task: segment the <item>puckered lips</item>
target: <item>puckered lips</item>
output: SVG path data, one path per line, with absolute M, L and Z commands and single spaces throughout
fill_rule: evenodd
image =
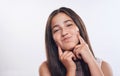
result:
M 62 38 L 62 42 L 67 42 L 71 41 L 72 36 L 66 36 Z

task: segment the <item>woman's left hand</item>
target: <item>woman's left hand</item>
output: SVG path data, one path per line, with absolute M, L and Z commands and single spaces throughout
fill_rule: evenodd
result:
M 80 44 L 76 46 L 75 47 L 73 51 L 73 52 L 79 60 L 80 59 L 82 58 L 86 63 L 88 63 L 92 60 L 94 60 L 94 58 L 90 50 L 88 45 L 78 33 L 77 35 L 80 42 Z

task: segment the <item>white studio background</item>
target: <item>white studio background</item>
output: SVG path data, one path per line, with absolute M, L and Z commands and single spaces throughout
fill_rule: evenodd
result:
M 79 14 L 82 18 L 86 26 L 94 52 L 97 57 L 101 58 L 106 61 L 111 65 L 114 75 L 115 76 L 120 76 L 120 59 L 119 61 L 120 53 L 120 33 L 119 35 L 120 29 L 120 7 L 120 1 L 114 0 L 63 0 L 0 0 L 0 76 L 39 76 L 38 70 L 41 63 L 45 60 L 46 60 L 44 37 L 45 31 L 45 26 L 47 19 L 49 15 L 53 10 L 64 6 L 69 7 Z

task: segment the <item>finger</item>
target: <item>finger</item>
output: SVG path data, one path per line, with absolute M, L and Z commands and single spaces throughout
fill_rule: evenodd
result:
M 71 57 L 73 61 L 77 60 L 76 56 L 75 56 L 72 52 Z
M 82 48 L 82 45 L 78 45 L 74 48 L 73 53 L 75 54 L 78 50 L 79 48 L 79 52 Z
M 76 49 L 81 48 L 82 45 L 76 45 L 74 49 L 73 48 L 73 53 Z
M 63 52 L 60 46 L 58 46 L 58 50 L 59 58 L 63 53 Z
M 61 58 L 64 58 L 69 55 L 69 51 L 65 51 L 61 56 Z
M 65 51 L 63 55 L 64 55 L 64 59 L 65 59 L 71 56 L 72 54 L 72 52 L 66 51 Z
M 71 52 L 69 52 L 64 58 L 64 59 L 68 58 L 73 60 L 77 60 L 76 59 L 75 55 Z
M 74 53 L 72 59 L 75 60 L 77 60 L 76 55 L 75 57 Z
M 81 59 L 82 58 L 80 52 L 76 51 L 75 54 L 78 59 Z
M 85 43 L 84 39 L 81 37 L 79 33 L 77 35 L 80 42 L 81 43 Z
M 81 59 L 81 54 L 80 56 L 81 53 L 82 45 L 79 45 L 75 47 L 73 51 L 73 52 L 78 59 Z
M 78 52 L 76 55 L 78 59 L 82 59 L 82 57 Z

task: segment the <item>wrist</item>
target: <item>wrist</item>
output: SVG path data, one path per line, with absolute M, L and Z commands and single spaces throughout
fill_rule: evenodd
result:
M 76 68 L 70 68 L 72 69 L 67 69 L 67 72 L 76 71 Z
M 97 66 L 95 65 L 99 66 L 98 65 L 95 59 L 91 59 L 93 60 L 89 61 L 88 66 L 90 67 Z
M 95 58 L 94 57 L 90 57 L 87 62 L 87 64 L 93 63 L 96 62 Z
M 76 76 L 76 69 L 71 69 L 67 70 L 67 75 L 65 76 Z

